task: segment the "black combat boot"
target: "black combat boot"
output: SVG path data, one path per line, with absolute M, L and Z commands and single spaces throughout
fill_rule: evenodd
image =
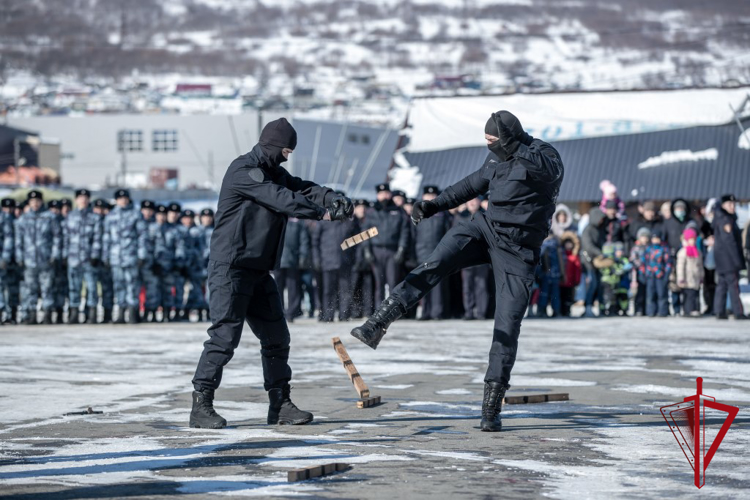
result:
M 71 308 L 69 309 L 68 320 L 68 324 L 78 324 L 79 322 L 79 310 L 76 308 Z
M 56 311 L 56 319 L 55 324 L 64 324 L 64 317 L 63 308 L 57 308 Z
M 107 324 L 112 322 L 112 309 L 110 308 L 105 308 L 103 312 L 103 317 L 102 322 L 103 324 Z
M 272 389 L 268 391 L 270 404 L 268 412 L 267 423 L 270 425 L 276 424 L 281 425 L 303 425 L 313 421 L 313 414 L 299 409 L 293 403 L 290 398 L 290 391 L 291 387 L 287 384 L 282 389 Z
M 128 324 L 135 324 L 139 323 L 139 311 L 138 307 L 129 307 L 128 310 L 129 311 L 128 318 Z
M 17 324 L 18 314 L 18 307 L 11 307 L 10 317 L 5 320 L 14 325 Z
M 511 386 L 498 382 L 489 381 L 491 382 L 485 382 L 483 403 L 482 408 L 482 419 L 480 425 L 482 431 L 489 432 L 499 432 L 502 428 L 501 412 L 502 404 L 506 391 Z
M 226 420 L 216 413 L 213 407 L 214 394 L 214 390 L 210 389 L 204 389 L 200 391 L 193 391 L 192 396 L 193 401 L 189 424 L 190 428 L 204 428 L 215 429 L 224 428 L 227 424 Z
M 97 322 L 97 308 L 98 307 L 94 306 L 88 308 L 88 314 L 86 322 L 89 324 L 96 324 Z
M 50 325 L 53 324 L 52 317 L 52 310 L 50 309 L 45 309 L 43 317 L 42 324 L 46 325 Z
M 406 312 L 404 308 L 398 301 L 389 296 L 362 326 L 354 328 L 350 334 L 373 349 L 376 349 L 382 338 L 386 333 L 387 328 L 395 321 L 401 317 Z
M 117 312 L 117 314 L 113 316 L 112 324 L 125 324 L 126 322 L 125 320 L 124 307 L 118 307 Z

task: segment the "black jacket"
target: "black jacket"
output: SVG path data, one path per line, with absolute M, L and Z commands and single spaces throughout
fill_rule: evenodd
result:
M 300 261 L 305 261 L 310 258 L 311 252 L 311 240 L 309 232 L 305 224 L 298 219 L 292 218 L 288 223 L 286 228 L 283 247 L 283 251 L 280 259 L 279 268 L 286 269 L 298 269 L 300 266 Z
M 452 218 L 448 212 L 441 212 L 430 218 L 425 219 L 416 226 L 416 256 L 419 263 L 425 263 L 430 254 L 433 252 L 442 238 L 452 226 Z
M 223 179 L 215 219 L 215 228 L 211 241 L 210 259 L 239 267 L 260 270 L 270 270 L 278 267 L 281 257 L 287 218 L 291 216 L 303 219 L 321 219 L 334 194 L 332 190 L 293 176 L 280 166 L 271 166 L 258 144 L 250 152 L 239 157 L 231 163 Z
M 649 221 L 645 220 L 642 215 L 639 215 L 637 219 L 629 223 L 627 227 L 628 243 L 632 246 L 637 241 L 637 232 L 644 227 L 648 228 L 652 233 L 655 229 L 663 231 L 663 222 L 657 214 L 653 220 Z
M 367 219 L 371 227 L 377 227 L 378 231 L 378 236 L 367 241 L 370 245 L 378 247 L 384 247 L 389 249 L 395 251 L 402 247 L 406 250 L 409 244 L 410 232 L 408 225 L 410 222 L 404 211 L 390 201 L 383 204 L 377 204 L 375 208 L 367 212 Z M 361 229 L 364 230 L 369 229 L 369 227 Z
M 448 210 L 489 191 L 489 204 L 488 215 L 498 233 L 506 236 L 517 245 L 538 251 L 550 230 L 551 218 L 555 210 L 557 196 L 563 179 L 564 169 L 559 153 L 549 144 L 535 138 L 528 147 L 523 143 L 508 161 L 502 163 L 494 153 L 489 153 L 482 167 L 462 180 L 444 190 L 435 200 L 440 210 Z
M 678 252 L 682 245 L 682 234 L 689 222 L 693 220 L 691 217 L 691 206 L 686 200 L 679 198 L 672 201 L 671 206 L 672 217 L 663 222 L 663 226 L 666 236 L 668 245 L 673 256 Z M 686 213 L 685 218 L 681 221 L 674 216 L 674 204 L 681 200 L 686 206 Z
M 312 252 L 314 265 L 324 271 L 337 270 L 343 267 L 350 267 L 354 264 L 355 254 L 354 249 L 341 250 L 341 244 L 345 239 L 361 232 L 358 222 L 355 220 L 341 222 L 335 221 L 322 221 L 318 222 L 312 234 Z
M 602 222 L 606 219 L 606 215 L 598 207 L 594 207 L 589 212 L 589 222 L 581 236 L 581 263 L 589 269 L 593 269 L 593 259 L 598 256 L 602 255 L 602 248 L 606 240 L 606 234 L 604 228 L 602 228 Z
M 745 269 L 745 265 L 741 242 L 741 232 L 736 222 L 738 217 L 734 214 L 730 214 L 718 205 L 714 211 L 714 217 L 712 223 L 714 235 L 714 253 L 717 273 L 734 273 Z M 726 231 L 728 225 L 730 232 Z

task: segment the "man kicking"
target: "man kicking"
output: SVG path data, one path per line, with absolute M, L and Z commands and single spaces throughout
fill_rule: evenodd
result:
M 194 388 L 190 427 L 205 428 L 223 428 L 227 423 L 213 408 L 214 393 L 221 383 L 223 367 L 229 362 L 238 346 L 245 320 L 260 341 L 265 390 L 269 393 L 268 424 L 306 424 L 313 420 L 313 414 L 298 409 L 291 401 L 289 383 L 292 373 L 288 363 L 290 336 L 277 286 L 269 271 L 279 265 L 288 217 L 319 220 L 347 220 L 354 214 L 352 201 L 329 189 L 291 175 L 280 165 L 288 159 L 297 144 L 297 133 L 284 117 L 266 125 L 261 134 L 259 142 L 250 152 L 234 160 L 229 167 L 222 182 L 210 246 L 207 281 L 210 294 L 210 314 L 212 325 L 193 379 Z
M 500 431 L 502 426 L 500 417 L 502 401 L 508 388 L 511 371 L 515 361 L 521 321 L 527 307 L 535 269 L 539 261 L 541 244 L 548 234 L 564 170 L 559 153 L 549 143 L 533 138 L 524 131 L 519 120 L 507 110 L 492 114 L 485 127 L 485 136 L 490 152 L 480 169 L 442 192 L 436 199 L 415 203 L 411 217 L 415 224 L 442 211 L 451 209 L 489 191 L 489 208 L 486 213 L 478 212 L 471 219 L 452 228 L 442 239 L 432 254 L 406 277 L 363 325 L 352 330 L 353 336 L 375 349 L 390 325 L 412 307 L 443 278 L 456 270 L 489 262 L 493 268 L 496 290 L 496 301 L 494 333 L 485 380 L 481 427 L 482 431 Z

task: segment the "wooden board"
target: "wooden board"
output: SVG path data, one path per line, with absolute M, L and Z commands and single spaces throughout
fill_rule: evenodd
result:
M 365 408 L 377 405 L 381 403 L 381 396 L 373 396 L 375 397 L 364 398 L 357 401 L 357 408 Z
M 369 389 L 357 370 L 350 358 L 344 346 L 339 337 L 333 337 L 332 340 L 333 346 L 337 353 L 339 358 L 343 364 L 360 398 L 365 399 L 370 397 L 370 393 Z
M 377 227 L 373 227 L 369 229 L 344 240 L 341 244 L 342 250 L 346 250 L 371 238 L 378 235 Z
M 338 472 L 346 471 L 352 468 L 349 464 L 341 463 L 329 463 L 331 464 L 317 465 L 299 469 L 295 469 L 288 471 L 288 482 L 293 482 L 305 480 L 332 474 Z
M 565 401 L 569 400 L 569 393 L 556 393 L 554 394 L 544 394 L 520 396 L 506 396 L 504 399 L 504 404 L 519 404 L 538 403 L 554 401 Z

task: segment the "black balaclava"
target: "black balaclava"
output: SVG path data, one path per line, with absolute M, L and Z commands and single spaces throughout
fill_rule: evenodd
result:
M 517 117 L 508 111 L 502 110 L 491 115 L 486 124 L 485 129 L 486 134 L 501 138 L 501 140 L 496 141 L 488 145 L 488 149 L 497 155 L 501 162 L 506 161 L 511 154 L 517 150 L 519 143 L 530 145 L 533 139 L 530 135 L 526 133 Z M 499 128 L 498 119 L 507 128 L 511 135 L 509 147 L 512 153 L 509 153 L 503 145 Z
M 297 133 L 290 123 L 284 118 L 280 118 L 267 124 L 263 129 L 260 136 L 259 144 L 271 167 L 278 166 L 287 160 L 282 153 L 283 148 L 295 149 L 297 142 Z

